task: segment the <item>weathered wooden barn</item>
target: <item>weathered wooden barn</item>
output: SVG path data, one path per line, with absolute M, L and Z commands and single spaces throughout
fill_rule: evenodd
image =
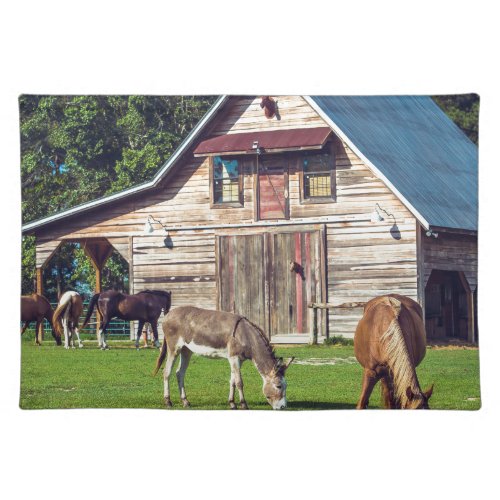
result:
M 394 292 L 412 297 L 424 305 L 428 338 L 454 337 L 476 342 L 478 179 L 477 148 L 427 96 L 344 97 L 336 96 L 223 96 L 215 104 L 150 182 L 25 225 L 22 234 L 35 234 L 38 292 L 43 292 L 42 269 L 62 242 L 80 242 L 95 266 L 99 290 L 100 273 L 113 248 L 129 263 L 131 294 L 147 288 L 172 290 L 173 307 L 187 304 L 242 313 L 263 327 L 274 342 L 309 342 L 313 326 L 311 303 L 328 305 L 318 313 L 319 336 L 336 335 L 352 336 L 362 312 L 362 304 L 376 295 Z

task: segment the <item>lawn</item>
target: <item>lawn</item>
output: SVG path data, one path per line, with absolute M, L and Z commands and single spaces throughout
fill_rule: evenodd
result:
M 163 409 L 163 379 L 160 372 L 155 378 L 151 375 L 159 351 L 151 348 L 136 350 L 130 341 L 111 341 L 111 350 L 100 351 L 95 342 L 85 341 L 85 348 L 67 350 L 57 347 L 49 335 L 41 347 L 35 346 L 32 338 L 28 336 L 21 341 L 22 357 L 20 406 L 24 409 L 63 408 L 142 408 Z M 289 410 L 353 409 L 360 393 L 362 369 L 355 359 L 352 346 L 311 346 L 289 347 L 276 347 L 277 354 L 284 357 L 295 356 L 296 360 L 287 372 Z M 473 410 L 480 408 L 479 357 L 477 349 L 444 349 L 428 348 L 426 357 L 417 370 L 421 385 L 424 389 L 434 382 L 434 392 L 430 401 L 431 409 L 450 409 Z M 186 375 L 186 390 L 192 406 L 188 411 L 195 409 L 228 409 L 229 365 L 227 361 L 193 356 Z M 251 410 L 270 409 L 262 393 L 262 381 L 252 362 L 246 362 L 242 369 L 246 398 Z M 174 408 L 181 409 L 175 375 L 172 373 L 171 385 Z M 380 390 L 376 386 L 370 402 L 370 408 L 380 408 Z

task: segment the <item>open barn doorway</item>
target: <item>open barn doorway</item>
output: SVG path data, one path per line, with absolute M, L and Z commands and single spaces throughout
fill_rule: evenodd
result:
M 458 271 L 433 270 L 429 278 L 425 291 L 425 308 L 426 330 L 428 340 L 436 340 L 457 339 L 465 341 L 471 341 L 469 331 L 471 322 L 469 317 L 471 313 L 471 307 L 468 303 L 471 294 L 465 279 Z
M 112 289 L 129 294 L 129 264 L 119 252 L 110 246 L 109 250 L 98 276 L 93 262 L 89 256 L 88 248 L 85 248 L 85 242 L 64 242 L 59 245 L 45 265 L 43 271 L 43 293 L 55 309 L 61 295 L 68 290 L 75 290 L 83 297 L 85 315 L 89 301 L 97 289 L 105 290 Z M 129 339 L 130 335 L 130 323 L 115 319 L 110 326 L 108 334 Z M 95 312 L 84 333 L 95 334 L 98 322 Z M 100 279 L 100 285 L 97 284 L 97 279 Z

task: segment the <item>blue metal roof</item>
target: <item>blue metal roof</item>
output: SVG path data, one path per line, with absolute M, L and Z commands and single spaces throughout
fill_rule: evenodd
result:
M 330 125 L 335 125 L 355 147 L 389 182 L 430 226 L 477 231 L 478 223 L 478 149 L 429 96 L 311 96 L 312 104 L 316 104 Z

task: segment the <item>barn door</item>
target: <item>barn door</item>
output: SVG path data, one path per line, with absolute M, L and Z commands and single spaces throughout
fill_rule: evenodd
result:
M 228 236 L 218 237 L 218 261 L 219 265 L 218 274 L 218 292 L 219 309 L 243 315 L 266 330 L 268 323 L 265 292 L 265 268 L 263 261 L 265 252 L 263 235 L 247 235 L 243 236 Z
M 258 186 L 259 191 L 258 196 L 258 219 L 263 220 L 289 219 L 288 192 L 288 170 L 286 158 L 274 155 L 269 158 L 263 157 L 259 163 Z
M 320 262 L 320 247 L 321 239 L 319 231 L 233 236 L 219 236 L 218 241 L 218 293 L 219 309 L 244 315 L 264 329 L 271 337 L 278 335 L 302 334 L 306 337 L 311 333 L 311 310 L 307 307 L 308 303 L 321 301 L 321 288 L 322 278 Z
M 269 234 L 269 260 L 272 264 L 269 268 L 270 331 L 272 335 L 303 334 L 309 334 L 311 328 L 309 303 L 321 301 L 320 249 L 319 245 L 321 240 L 318 232 L 296 232 L 294 233 L 285 233 Z

